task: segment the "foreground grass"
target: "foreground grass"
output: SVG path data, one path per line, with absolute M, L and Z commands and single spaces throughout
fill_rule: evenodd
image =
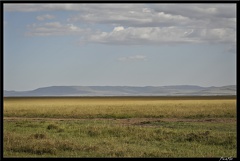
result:
M 153 123 L 152 126 L 126 126 L 117 124 L 116 121 L 99 120 L 57 121 L 23 121 L 10 121 L 4 123 L 4 156 L 45 157 L 214 157 L 231 156 L 236 157 L 236 124 L 228 123 L 221 123 L 177 122 L 165 122 Z
M 227 157 L 236 157 L 236 99 L 223 98 L 213 99 L 202 99 L 197 98 L 187 99 L 133 98 L 44 98 L 9 98 L 4 100 L 3 156 L 6 157 L 162 157 Z

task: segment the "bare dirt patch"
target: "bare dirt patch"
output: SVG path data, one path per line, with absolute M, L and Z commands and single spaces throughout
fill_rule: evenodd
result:
M 232 123 L 236 122 L 236 119 L 234 118 L 219 118 L 197 119 L 190 119 L 172 118 L 160 118 L 162 119 L 156 118 L 131 118 L 129 119 L 120 119 L 117 121 L 121 124 L 128 125 L 140 125 L 144 126 L 148 125 L 152 125 L 152 123 L 161 122 L 199 122 L 210 123 L 217 122 Z
M 106 118 L 88 118 L 90 119 L 82 118 L 34 118 L 16 117 L 4 117 L 4 121 L 17 121 L 21 120 L 36 121 L 84 121 L 88 120 L 95 121 L 93 120 L 106 121 L 112 121 L 118 124 L 123 125 L 134 125 L 147 126 L 151 125 L 152 127 L 152 123 L 161 122 L 194 122 L 215 123 L 213 122 L 218 123 L 216 122 L 222 123 L 220 122 L 228 123 L 232 123 L 236 122 L 236 118 L 213 118 L 195 119 L 176 118 L 126 118 L 122 119 Z

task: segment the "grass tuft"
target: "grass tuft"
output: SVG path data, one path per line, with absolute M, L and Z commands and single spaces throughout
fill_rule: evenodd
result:
M 47 127 L 48 130 L 54 129 L 58 130 L 59 128 L 57 125 L 53 124 L 49 124 Z
M 37 133 L 33 135 L 35 139 L 46 139 L 46 137 L 47 139 L 46 134 L 39 133 L 41 134 L 39 134 Z

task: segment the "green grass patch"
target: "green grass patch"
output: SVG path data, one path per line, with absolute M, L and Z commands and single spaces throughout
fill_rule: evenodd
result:
M 231 124 L 225 123 L 210 125 L 213 123 L 200 123 L 168 122 L 146 126 L 133 125 L 127 126 L 117 124 L 116 120 L 107 121 L 99 120 L 79 120 L 77 121 L 47 121 L 44 123 L 38 123 L 41 125 L 32 127 L 28 126 L 20 127 L 16 127 L 16 121 L 5 122 L 4 135 L 4 156 L 14 156 L 45 157 L 45 156 L 56 157 L 64 156 L 65 157 L 212 157 L 231 156 L 236 157 L 236 128 L 236 124 Z M 29 122 L 25 121 L 19 121 L 17 122 L 23 125 L 25 124 L 29 125 Z M 58 132 L 59 127 L 64 130 L 62 132 Z M 35 125 L 37 122 L 33 122 Z

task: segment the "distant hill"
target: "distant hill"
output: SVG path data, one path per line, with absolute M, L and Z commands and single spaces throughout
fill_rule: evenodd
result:
M 4 91 L 4 97 L 25 96 L 178 96 L 185 95 L 190 96 L 219 95 L 236 95 L 236 85 L 223 86 L 219 87 L 205 87 L 189 85 L 178 85 L 176 86 L 147 86 L 143 87 L 127 86 L 54 86 L 39 88 L 34 90 L 26 91 Z

